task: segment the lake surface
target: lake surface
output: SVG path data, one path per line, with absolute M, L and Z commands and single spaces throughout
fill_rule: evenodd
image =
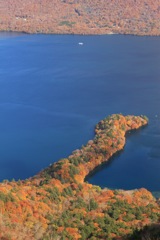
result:
M 0 33 L 0 180 L 7 179 L 25 179 L 35 174 L 57 160 L 68 156 L 74 150 L 80 147 L 94 137 L 94 126 L 100 120 L 113 113 L 132 114 L 136 115 L 143 114 L 148 116 L 150 120 L 148 127 L 128 136 L 126 145 L 123 152 L 111 160 L 109 164 L 105 165 L 89 178 L 89 182 L 104 187 L 130 189 L 144 187 L 153 191 L 160 191 L 160 71 L 160 37 L 143 37 L 116 35 L 102 36 L 32 35 L 10 33 Z M 84 45 L 78 45 L 81 41 Z

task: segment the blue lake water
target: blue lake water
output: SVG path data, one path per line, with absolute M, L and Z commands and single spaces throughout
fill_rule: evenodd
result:
M 0 33 L 0 180 L 7 179 L 25 179 L 35 174 L 50 164 L 61 158 L 67 157 L 73 150 L 79 148 L 94 136 L 94 126 L 100 120 L 113 113 L 132 114 L 136 115 L 143 114 L 149 116 L 150 122 L 147 127 L 128 136 L 126 145 L 123 151 L 88 179 L 90 183 L 97 184 L 104 187 L 130 189 L 144 187 L 153 191 L 160 191 L 160 133 L 160 37 L 143 37 L 116 35 L 102 36 L 36 35 L 31 35 L 12 33 Z M 78 45 L 81 41 L 84 45 Z

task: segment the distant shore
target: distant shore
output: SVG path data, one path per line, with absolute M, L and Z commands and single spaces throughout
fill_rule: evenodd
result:
M 22 0 L 10 2 L 10 0 L 0 2 L 0 31 L 13 31 L 29 33 L 63 34 L 99 35 L 104 34 L 129 34 L 143 36 L 160 36 L 160 25 L 159 21 L 160 17 L 159 5 L 159 1 L 148 0 L 140 2 L 119 0 L 115 1 L 103 1 L 97 2 L 97 0 L 90 1 L 78 0 L 64 0 L 60 1 L 56 0 L 47 0 L 43 1 L 29 0 L 27 2 Z
M 146 33 L 146 34 L 139 32 L 135 33 L 131 31 L 132 32 L 126 31 L 128 32 L 110 32 L 104 31 L 104 32 L 97 30 L 93 32 L 89 30 L 85 32 L 81 31 L 73 31 L 75 32 L 69 31 L 49 31 L 51 32 L 45 31 L 33 31 L 27 30 L 29 31 L 22 29 L 17 30 L 19 31 L 12 29 L 0 29 L 0 33 L 11 33 L 28 34 L 37 34 L 54 35 L 82 35 L 86 36 L 88 35 L 93 36 L 100 35 L 98 36 L 109 35 L 124 35 L 139 36 L 144 37 L 142 36 L 155 37 L 159 37 L 160 35 L 160 33 L 155 34 L 153 33 Z

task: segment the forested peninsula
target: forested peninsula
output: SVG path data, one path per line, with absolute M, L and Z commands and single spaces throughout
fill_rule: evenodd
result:
M 66 34 L 124 34 L 145 35 L 160 36 L 160 9 L 159 0 L 140 0 L 142 1 L 134 0 L 85 0 L 4 0 L 0 0 L 0 31 L 12 31 L 30 33 L 43 33 Z
M 107 188 L 103 189 L 88 183 L 84 180 L 94 169 L 104 162 L 109 161 L 114 154 L 123 149 L 125 142 L 125 136 L 127 132 L 140 128 L 148 124 L 148 119 L 144 116 L 124 116 L 121 114 L 115 114 L 106 118 L 98 123 L 95 128 L 95 137 L 80 149 L 75 150 L 68 158 L 62 159 L 45 169 L 33 177 L 25 180 L 11 181 L 4 180 L 0 185 L 0 239 L 7 240 L 37 239 L 49 240 L 53 239 L 55 240 L 68 239 L 72 240 L 81 239 L 83 240 L 90 239 L 94 240 L 99 239 L 105 239 L 109 240 L 113 239 L 140 240 L 147 236 L 151 239 L 159 239 L 160 233 L 160 205 L 159 200 L 155 199 L 150 192 L 145 189 L 132 190 L 128 191 L 120 190 L 111 190 Z

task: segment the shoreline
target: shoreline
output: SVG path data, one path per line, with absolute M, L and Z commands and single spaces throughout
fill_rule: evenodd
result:
M 121 32 L 105 33 L 106 32 L 102 33 L 78 33 L 62 32 L 45 32 L 45 31 L 40 32 L 32 31 L 34 32 L 26 31 L 21 30 L 23 31 L 6 30 L 0 30 L 0 34 L 3 33 L 15 33 L 19 34 L 34 35 L 62 35 L 79 36 L 113 36 L 111 35 L 125 36 L 142 37 L 160 37 L 160 33 L 158 34 L 138 34 Z
M 76 240 L 83 239 L 92 239 L 93 233 L 96 239 L 117 239 L 120 238 L 129 240 L 136 229 L 143 229 L 146 225 L 157 224 L 160 213 L 160 209 L 159 200 L 156 200 L 150 192 L 144 188 L 131 190 L 115 190 L 104 188 L 84 182 L 85 177 L 94 169 L 112 156 L 124 147 L 125 141 L 125 133 L 133 129 L 138 129 L 148 124 L 148 119 L 144 116 L 124 116 L 120 114 L 114 114 L 100 121 L 96 126 L 94 139 L 90 141 L 80 149 L 75 150 L 68 158 L 60 160 L 33 177 L 29 179 L 9 182 L 9 180 L 0 184 L 0 210 L 1 214 L 0 229 L 0 238 L 11 239 L 28 239 L 32 240 L 39 239 L 50 239 L 53 235 L 53 239 L 72 239 Z
M 148 123 L 148 119 L 144 116 L 139 116 L 137 117 L 129 115 L 125 117 L 120 114 L 114 114 L 101 121 L 96 125 L 95 132 L 95 136 L 93 140 L 89 140 L 87 144 L 80 149 L 75 150 L 69 157 L 58 161 L 47 168 L 38 175 L 43 178 L 43 175 L 47 174 L 52 177 L 60 180 L 67 180 L 67 182 L 74 182 L 75 180 L 81 182 L 79 183 L 84 183 L 86 178 L 98 167 L 98 168 L 103 164 L 108 163 L 112 157 L 119 152 L 123 150 L 126 140 L 126 136 L 129 132 L 134 131 L 141 128 L 146 126 Z M 68 167 L 74 168 L 74 172 L 73 176 L 69 176 L 67 173 L 68 179 L 65 178 L 64 172 L 66 173 Z

